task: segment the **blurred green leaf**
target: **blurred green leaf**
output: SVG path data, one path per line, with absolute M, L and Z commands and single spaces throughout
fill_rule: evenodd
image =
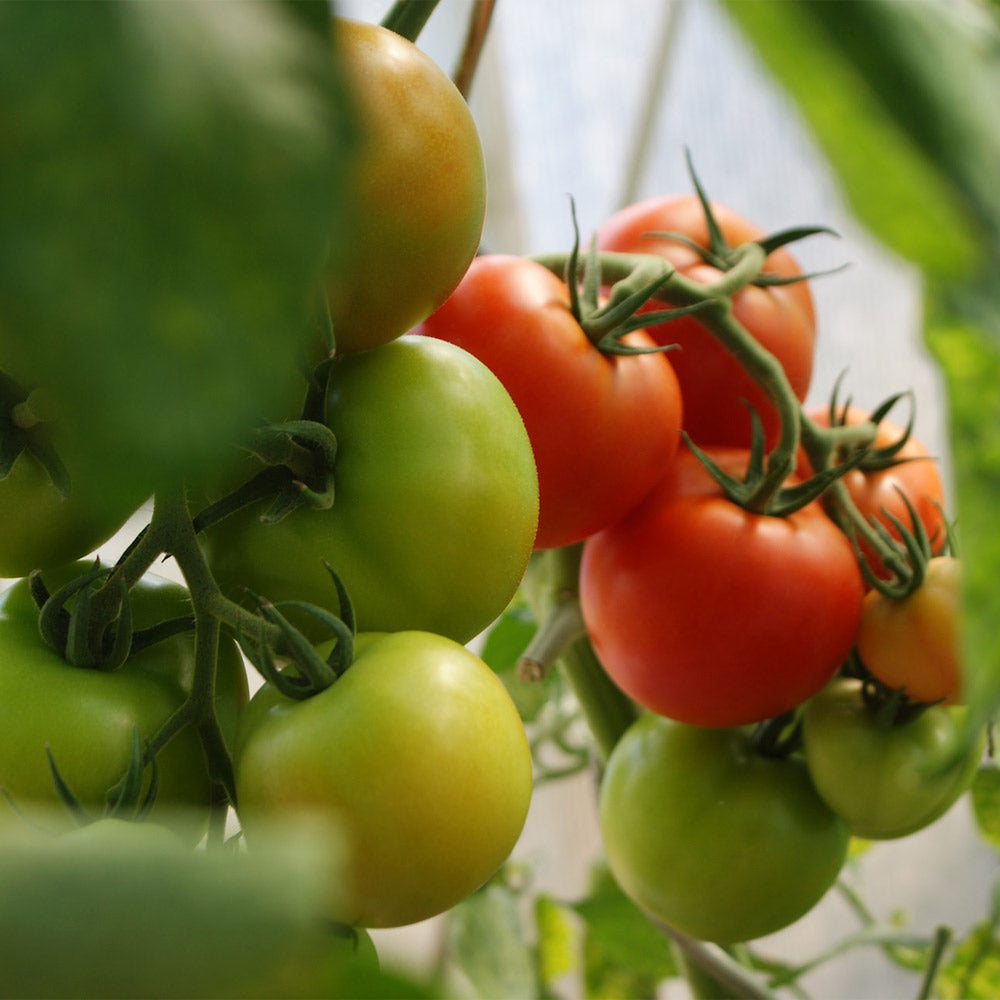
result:
M 975 925 L 964 939 L 955 946 L 951 956 L 939 971 L 936 983 L 938 993 L 943 1000 L 992 1000 L 1000 994 L 1000 897 L 1000 883 L 994 883 L 988 916 Z
M 322 262 L 345 238 L 353 124 L 328 39 L 321 40 L 283 5 L 220 1 L 54 3 L 0 3 L 0 365 L 28 388 L 44 385 L 56 419 L 75 426 L 95 453 L 116 453 L 121 476 L 170 477 L 212 463 L 257 423 L 282 407 L 296 384 L 299 356 L 306 353 Z
M 661 980 L 679 975 L 669 941 L 618 887 L 609 873 L 603 867 L 594 871 L 593 886 L 587 897 L 570 907 L 583 920 L 585 927 L 585 972 L 588 998 L 639 997 L 654 997 Z
M 934 274 L 960 275 L 975 262 L 980 237 L 976 206 L 963 182 L 937 158 L 939 136 L 954 126 L 949 164 L 960 162 L 966 155 L 985 154 L 998 141 L 997 102 L 991 97 L 971 106 L 970 96 L 996 92 L 1000 82 L 990 46 L 983 44 L 984 60 L 975 60 L 951 27 L 960 17 L 945 4 L 899 3 L 870 0 L 816 3 L 805 0 L 725 0 L 726 8 L 771 71 L 797 103 L 808 126 L 839 177 L 847 200 L 860 220 L 893 250 Z M 964 69 L 960 77 L 945 83 L 938 69 L 942 65 Z M 960 113 L 950 98 L 967 88 Z M 948 101 L 938 97 L 941 87 L 947 90 Z
M 474 989 L 476 997 L 486 1000 L 504 1000 L 515 997 L 527 1000 L 539 996 L 540 991 L 534 965 L 533 951 L 527 943 L 517 893 L 500 879 L 495 879 L 449 912 L 447 922 L 447 938 L 449 954 Z
M 545 986 L 550 987 L 561 977 L 580 972 L 579 932 L 571 919 L 567 909 L 548 896 L 540 894 L 535 900 L 534 908 L 538 942 L 538 960 L 540 979 Z
M 1000 768 L 992 765 L 981 767 L 978 771 L 971 787 L 971 799 L 975 820 L 980 833 L 1000 852 Z

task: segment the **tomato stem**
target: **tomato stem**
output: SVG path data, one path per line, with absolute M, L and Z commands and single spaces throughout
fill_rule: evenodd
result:
M 438 0 L 397 0 L 380 22 L 381 26 L 393 31 L 412 42 L 416 41 L 427 21 L 437 5 Z
M 543 637 L 525 653 L 543 648 L 543 659 L 558 663 L 567 678 L 594 739 L 601 760 L 605 762 L 620 738 L 638 716 L 638 709 L 606 674 L 588 638 L 575 623 L 582 623 L 578 602 L 578 581 L 582 544 L 536 553 L 529 565 L 525 581 L 525 595 L 538 621 L 545 623 L 555 618 L 558 624 L 554 636 Z M 540 632 L 546 630 L 544 623 Z

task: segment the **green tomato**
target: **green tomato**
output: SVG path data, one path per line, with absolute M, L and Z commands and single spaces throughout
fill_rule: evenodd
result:
M 505 608 L 519 584 L 532 549 L 538 519 L 538 487 L 533 455 L 524 425 L 509 395 L 489 369 L 461 348 L 429 337 L 405 336 L 374 350 L 346 355 L 333 364 L 326 418 L 338 441 L 334 470 L 335 501 L 329 510 L 299 508 L 277 523 L 262 523 L 266 500 L 239 510 L 204 532 L 204 550 L 215 578 L 230 597 L 245 600 L 244 586 L 274 601 L 298 600 L 337 610 L 337 597 L 324 561 L 341 577 L 354 606 L 359 631 L 421 630 L 437 633 L 465 643 L 490 624 Z M 292 619 L 316 642 L 329 637 L 312 617 Z
M 818 797 L 800 759 L 763 757 L 752 749 L 749 730 L 693 727 L 648 713 L 628 728 L 610 756 L 600 792 L 599 811 L 601 830 L 609 867 L 625 893 L 653 917 L 691 937 L 725 943 L 749 940 L 780 930 L 808 912 L 832 885 L 844 862 L 849 838 L 845 824 Z
M 885 726 L 862 700 L 862 681 L 844 678 L 833 681 L 806 704 L 803 713 L 803 736 L 805 757 L 815 786 L 828 805 L 846 821 L 853 835 L 870 839 L 900 838 L 924 828 L 944 814 L 970 785 L 982 754 L 984 736 L 963 748 L 964 720 L 967 710 L 964 706 L 930 706 L 908 722 Z
M 101 810 L 107 791 L 125 774 L 132 749 L 133 727 L 142 741 L 151 737 L 183 701 L 191 686 L 194 669 L 194 640 L 191 632 L 170 637 L 131 655 L 121 668 L 113 672 L 73 667 L 43 641 L 38 628 L 38 613 L 25 580 L 20 580 L 0 596 L 0 783 L 9 797 L 0 802 L 0 827 L 19 822 L 18 814 L 38 815 L 46 826 L 67 826 L 71 820 L 59 805 L 44 749 L 48 747 L 63 779 L 80 802 L 95 814 Z M 190 810 L 205 820 L 211 798 L 211 787 L 199 738 L 191 727 L 179 732 L 157 755 L 158 789 L 152 816 Z M 247 699 L 247 672 L 234 642 L 224 638 L 219 649 L 216 704 L 224 736 L 231 746 Z M 148 574 L 131 592 L 134 626 L 139 629 L 191 612 L 187 591 L 179 585 Z M 43 576 L 51 591 L 88 568 L 81 563 Z
M 64 496 L 55 486 L 49 474 L 35 456 L 25 452 L 18 456 L 6 477 L 0 480 L 0 524 L 4 525 L 0 538 L 0 577 L 23 577 L 34 570 L 61 566 L 92 552 L 118 531 L 146 497 L 141 487 L 116 492 L 103 487 L 101 470 L 64 448 L 60 448 L 60 457 L 69 475 L 69 492 Z
M 168 830 L 155 824 L 104 819 L 64 836 L 46 837 L 25 829 L 0 835 L 0 998 L 80 997 L 97 999 L 143 997 L 201 998 L 325 998 L 354 995 L 340 989 L 357 970 L 378 970 L 374 948 L 367 934 L 334 934 L 323 926 L 315 876 L 325 862 L 313 839 L 291 830 L 283 831 L 281 842 L 269 841 L 253 854 L 221 850 L 192 850 Z
M 348 924 L 387 928 L 421 921 L 451 908 L 486 882 L 506 859 L 520 835 L 532 793 L 531 755 L 519 714 L 498 677 L 468 649 L 441 636 L 416 632 L 359 635 L 354 663 L 330 687 L 304 701 L 289 701 L 268 684 L 255 694 L 248 709 L 236 761 L 238 811 L 252 851 L 257 830 L 272 821 L 312 816 L 339 828 L 346 857 L 340 878 L 329 886 L 330 916 Z

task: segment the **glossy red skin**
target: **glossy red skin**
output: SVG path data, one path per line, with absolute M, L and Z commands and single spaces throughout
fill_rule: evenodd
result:
M 909 528 L 912 519 L 900 491 L 910 500 L 935 550 L 939 551 L 946 537 L 946 524 L 943 512 L 945 500 L 944 491 L 937 464 L 920 441 L 911 436 L 897 453 L 900 463 L 885 469 L 870 471 L 853 469 L 844 474 L 842 480 L 859 512 L 867 519 L 875 517 L 897 540 L 901 535 L 887 514 L 891 514 Z M 878 425 L 874 446 L 878 448 L 886 447 L 901 439 L 905 429 L 884 418 Z M 845 413 L 845 424 L 855 427 L 869 419 L 869 411 L 850 406 Z M 829 427 L 829 409 L 826 405 L 807 408 L 807 416 L 820 426 Z M 890 575 L 875 558 L 871 549 L 861 541 L 861 547 L 876 575 L 887 579 Z M 806 456 L 801 453 L 798 468 L 801 475 L 808 476 L 810 469 Z
M 564 283 L 545 268 L 528 259 L 502 255 L 476 257 L 454 294 L 414 332 L 453 342 L 478 357 L 501 380 L 519 410 L 531 441 L 539 476 L 540 512 L 535 549 L 544 549 L 576 543 L 623 516 L 644 498 L 671 463 L 680 441 L 681 403 L 676 376 L 662 353 L 623 356 L 603 355 L 588 339 L 570 311 L 568 291 Z M 624 341 L 633 346 L 654 346 L 644 332 L 636 331 Z
M 746 402 L 750 403 L 760 416 L 768 444 L 776 439 L 779 428 L 777 413 L 764 394 L 713 335 L 693 317 L 682 317 L 669 323 L 651 326 L 648 331 L 657 343 L 680 345 L 668 355 L 679 380 L 684 404 L 684 429 L 698 445 L 749 446 L 751 424 Z M 649 234 L 671 231 L 682 233 L 704 247 L 709 241 L 702 206 L 695 195 L 655 197 L 630 205 L 609 218 L 599 229 L 596 242 L 601 250 L 654 254 L 668 259 L 683 276 L 706 284 L 720 279 L 720 271 L 702 262 L 695 251 L 678 242 Z M 815 321 L 812 298 L 806 281 L 767 287 L 747 286 L 733 297 L 733 315 L 759 343 L 778 358 L 797 397 L 803 401 L 810 386 L 815 342 Z M 711 202 L 713 214 L 730 247 L 760 239 L 765 233 L 727 207 Z M 802 273 L 791 254 L 782 247 L 768 255 L 764 270 L 784 277 Z M 665 308 L 655 302 L 644 309 Z
M 599 659 L 614 682 L 643 707 L 679 721 L 700 726 L 735 726 L 763 720 L 791 709 L 820 689 L 834 674 L 854 644 L 864 589 L 849 542 L 815 503 L 784 518 L 749 513 L 725 498 L 691 453 L 684 448 L 659 489 L 625 519 L 588 540 L 584 546 L 580 578 L 581 606 L 587 630 Z M 744 453 L 717 454 L 730 468 L 745 464 Z

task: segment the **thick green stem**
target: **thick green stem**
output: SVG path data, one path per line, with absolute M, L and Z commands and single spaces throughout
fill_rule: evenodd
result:
M 197 541 L 183 494 L 179 492 L 157 494 L 148 536 L 162 543 L 162 551 L 174 557 L 189 590 L 195 621 L 195 663 L 191 689 L 183 703 L 152 738 L 146 753 L 151 757 L 170 741 L 177 732 L 190 725 L 198 731 L 205 753 L 211 779 L 223 787 L 230 801 L 235 804 L 232 758 L 220 728 L 215 706 L 215 695 L 220 629 L 220 622 L 213 610 L 218 591 Z
M 721 947 L 687 937 L 658 922 L 653 921 L 670 940 L 675 953 L 680 959 L 679 964 L 687 979 L 694 997 L 721 1000 L 725 998 L 745 998 L 749 1000 L 774 1000 L 775 994 L 760 983 L 756 977 Z
M 415 42 L 427 21 L 437 5 L 438 0 L 397 0 L 382 19 L 381 25 L 406 38 L 411 42 Z
M 541 626 L 542 639 L 528 648 L 535 654 L 531 661 L 540 673 L 554 662 L 558 662 L 573 690 L 602 760 L 606 760 L 621 736 L 639 714 L 635 706 L 613 683 L 603 669 L 582 627 L 578 603 L 579 569 L 582 546 L 577 545 L 536 554 L 529 568 L 525 589 L 530 605 Z

